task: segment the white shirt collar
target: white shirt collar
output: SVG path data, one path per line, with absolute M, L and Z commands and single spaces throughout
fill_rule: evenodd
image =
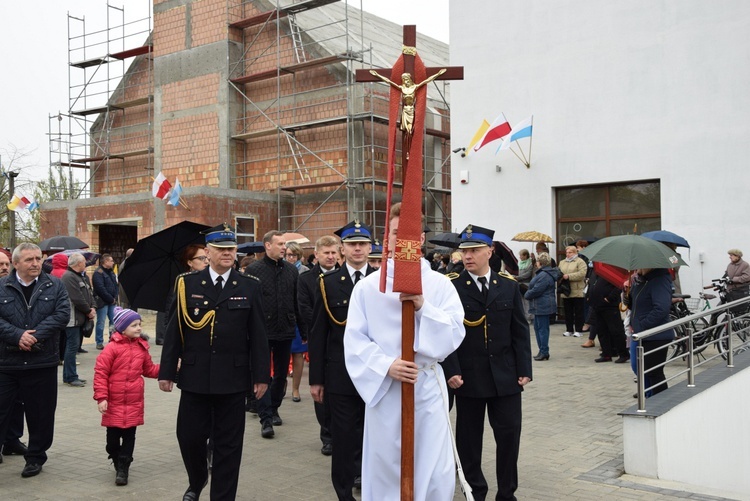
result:
M 482 290 L 482 286 L 477 279 L 481 276 L 477 275 L 476 275 L 471 272 L 467 270 L 467 271 L 476 284 L 480 290 L 481 291 Z M 487 286 L 489 289 L 490 279 L 491 269 L 484 275 L 482 275 L 486 278 L 487 282 Z
M 353 282 L 355 282 L 355 272 L 359 270 L 362 274 L 363 279 L 366 274 L 366 269 L 367 265 L 366 263 L 359 269 L 357 269 L 353 267 L 347 262 L 345 265 L 352 281 Z
M 211 277 L 212 283 L 213 284 L 215 284 L 219 274 L 211 268 L 209 266 L 209 272 Z M 221 275 L 223 279 L 223 283 L 226 284 L 228 281 L 229 276 L 231 272 L 231 268 L 228 271 Z
M 21 276 L 16 275 L 18 282 L 22 285 L 26 287 L 27 287 L 35 283 L 38 279 L 38 277 L 36 277 L 31 281 L 27 283 L 23 281 L 20 277 Z

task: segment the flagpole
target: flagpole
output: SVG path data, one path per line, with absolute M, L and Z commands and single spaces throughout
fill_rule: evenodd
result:
M 533 135 L 533 114 L 531 117 L 532 134 L 529 137 L 529 152 L 528 159 L 527 168 L 530 168 L 531 158 L 532 147 Z

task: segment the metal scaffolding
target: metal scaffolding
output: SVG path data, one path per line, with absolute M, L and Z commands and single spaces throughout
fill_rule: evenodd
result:
M 151 17 L 126 22 L 124 8 L 106 4 L 106 28 L 93 30 L 88 29 L 85 17 L 76 17 L 68 14 L 68 84 L 69 90 L 68 109 L 49 116 L 50 166 L 67 174 L 68 179 L 75 183 L 58 193 L 67 193 L 73 198 L 126 193 L 145 189 L 144 180 L 149 182 L 153 161 L 153 70 L 151 36 Z
M 373 33 L 373 17 L 346 1 L 332 0 L 308 0 L 296 2 L 276 0 L 228 1 L 230 37 L 238 43 L 237 57 L 229 60 L 229 83 L 236 91 L 242 102 L 242 114 L 231 126 L 235 148 L 230 172 L 233 188 L 277 193 L 279 229 L 323 234 L 330 233 L 344 221 L 356 218 L 372 226 L 378 236 L 383 234 L 387 177 L 388 87 L 383 83 L 355 83 L 355 69 L 388 65 L 397 57 L 400 44 L 373 46 L 380 33 Z M 448 82 L 431 85 L 429 92 L 424 171 L 425 209 L 428 224 L 436 231 L 450 230 L 450 163 L 449 108 L 447 102 Z M 396 179 L 401 179 L 399 164 Z

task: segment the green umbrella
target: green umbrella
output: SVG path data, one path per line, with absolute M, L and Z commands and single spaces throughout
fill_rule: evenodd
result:
M 633 270 L 645 268 L 674 268 L 688 265 L 677 254 L 668 247 L 657 241 L 637 235 L 623 235 L 604 238 L 593 243 L 579 252 L 591 260 L 608 264 L 628 270 Z

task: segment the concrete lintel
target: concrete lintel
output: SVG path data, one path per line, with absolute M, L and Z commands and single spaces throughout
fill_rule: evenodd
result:
M 93 220 L 87 221 L 87 225 L 91 226 L 107 224 L 117 225 L 138 226 L 142 226 L 142 216 L 134 216 L 136 217 L 116 218 L 100 220 Z

